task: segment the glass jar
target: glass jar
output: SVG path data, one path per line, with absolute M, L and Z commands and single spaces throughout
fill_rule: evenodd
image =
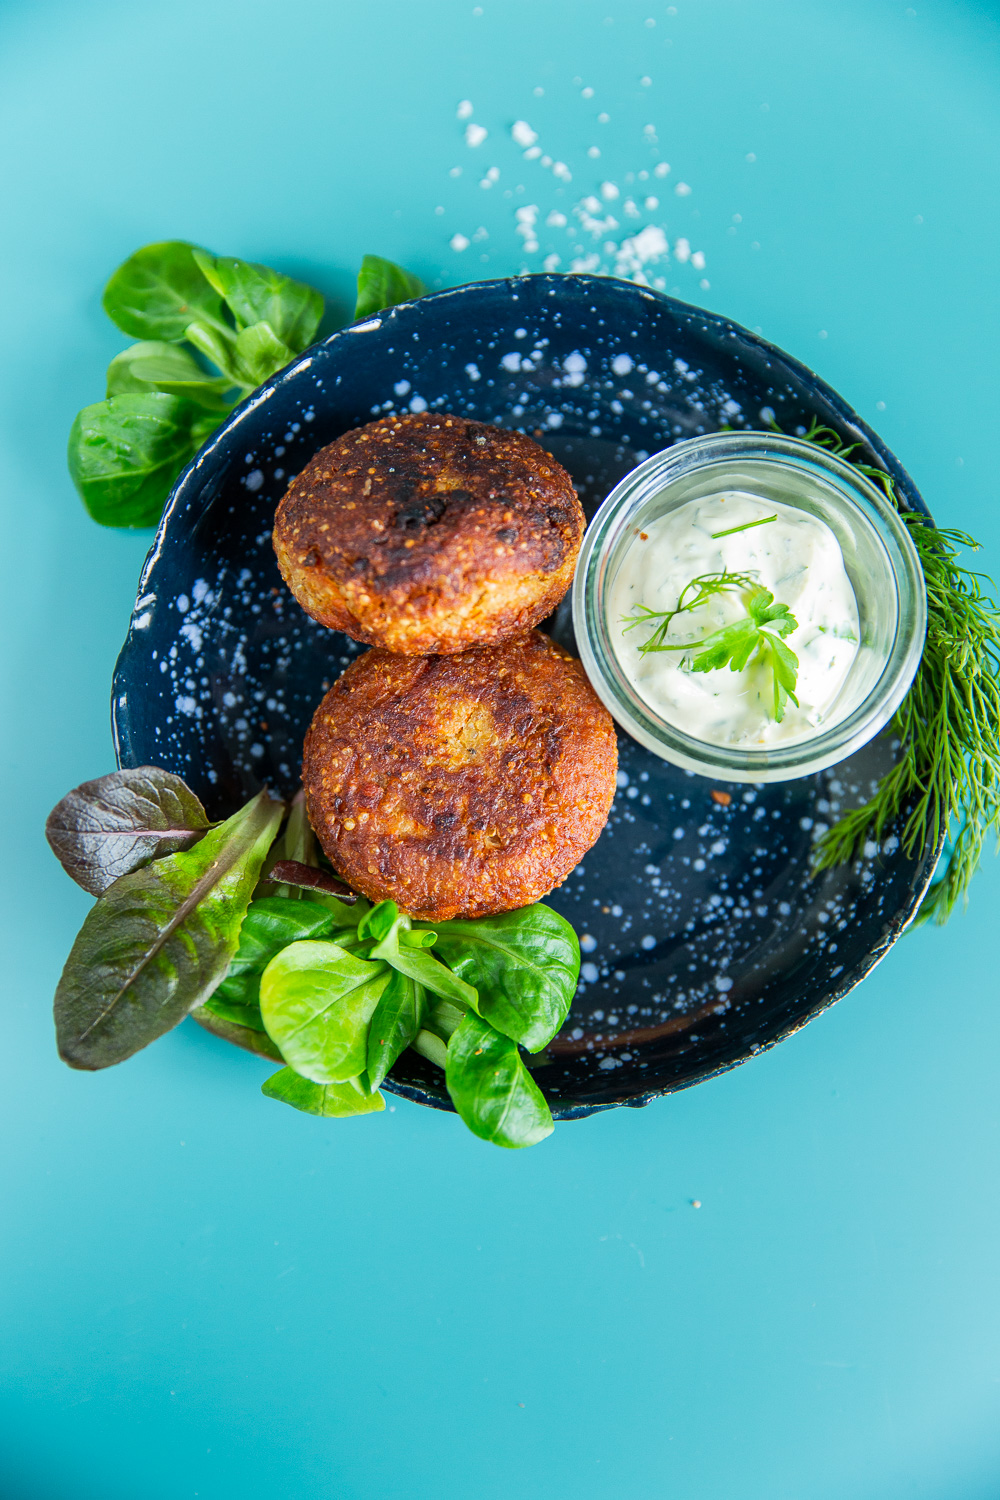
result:
M 581 660 L 596 691 L 619 724 L 645 747 L 678 766 L 712 778 L 741 782 L 775 782 L 812 774 L 848 757 L 875 736 L 889 721 L 904 698 L 920 662 L 926 630 L 926 590 L 918 554 L 906 526 L 882 491 L 847 461 L 799 439 L 774 433 L 717 433 L 683 441 L 645 461 L 622 480 L 605 501 L 586 532 L 572 590 L 574 627 Z M 629 681 L 615 648 L 622 637 L 622 621 L 611 617 L 611 598 L 618 571 L 637 534 L 686 503 L 732 489 L 803 510 L 826 524 L 836 536 L 857 602 L 860 623 L 859 648 L 828 719 L 808 739 L 762 746 L 710 744 L 694 738 L 658 714 Z

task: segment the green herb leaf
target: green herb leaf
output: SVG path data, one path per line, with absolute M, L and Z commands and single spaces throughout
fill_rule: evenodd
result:
M 373 255 L 364 255 L 358 277 L 358 293 L 355 314 L 356 320 L 369 316 L 389 307 L 420 297 L 428 290 L 420 279 L 389 260 Z
M 185 332 L 186 339 L 201 353 L 215 364 L 222 371 L 227 385 L 238 387 L 243 394 L 252 389 L 237 354 L 235 331 L 224 326 L 219 328 L 197 320 L 190 323 Z
M 335 942 L 300 941 L 284 949 L 266 966 L 260 982 L 259 1000 L 264 1026 L 288 1063 L 303 1076 L 317 1083 L 345 1082 L 366 1069 L 368 1026 L 391 972 L 385 964 L 359 959 Z
M 224 977 L 238 945 L 240 928 L 266 853 L 280 825 L 282 807 L 262 792 L 230 819 L 208 832 L 192 850 L 166 856 L 117 880 L 99 899 L 87 917 L 68 958 L 54 999 L 59 1054 L 73 1067 L 96 1070 L 123 1060 L 178 1024 L 189 1011 L 204 1003 Z
M 705 672 L 720 669 L 728 664 L 733 672 L 743 671 L 753 655 L 770 668 L 772 680 L 771 713 L 776 722 L 782 722 L 787 699 L 798 705 L 794 692 L 797 680 L 798 658 L 779 638 L 797 629 L 798 623 L 785 604 L 774 604 L 772 593 L 758 586 L 748 600 L 748 617 L 718 630 L 701 642 L 700 647 L 691 664 L 693 672 Z M 674 647 L 664 647 L 660 649 L 685 649 Z
M 261 384 L 293 359 L 292 351 L 279 339 L 267 322 L 259 322 L 242 330 L 237 336 L 235 345 L 236 365 L 244 384 L 251 388 Z
M 772 695 L 771 713 L 775 721 L 779 723 L 783 721 L 785 706 L 789 699 L 798 707 L 798 701 L 794 690 L 797 684 L 798 658 L 784 642 L 767 630 L 761 629 L 758 655 L 769 664 L 772 676 Z
M 723 573 L 702 575 L 686 585 L 674 611 L 656 612 L 637 606 L 642 613 L 627 621 L 625 629 L 658 619 L 662 622 L 649 640 L 639 648 L 642 653 L 677 651 L 692 653 L 691 670 L 704 673 L 728 666 L 735 672 L 743 671 L 753 657 L 770 668 L 772 676 L 772 716 L 781 723 L 788 698 L 798 705 L 794 693 L 797 679 L 798 657 L 779 639 L 799 628 L 787 605 L 774 603 L 773 594 L 748 575 Z M 666 641 L 666 632 L 672 620 L 679 614 L 696 608 L 714 594 L 737 590 L 749 593 L 746 617 L 718 629 L 699 642 L 675 643 Z M 689 591 L 693 591 L 690 601 L 684 602 Z
M 476 990 L 424 949 L 424 938 L 418 939 L 419 947 L 400 940 L 408 936 L 410 918 L 396 914 L 391 925 L 371 951 L 371 958 L 385 961 L 398 971 L 408 976 L 438 996 L 478 1011 L 478 996 Z M 359 938 L 366 935 L 375 936 L 384 928 L 385 915 L 382 908 L 395 907 L 395 903 L 386 902 L 377 907 L 358 925 Z
M 99 896 L 120 877 L 164 855 L 191 847 L 211 825 L 200 801 L 181 778 L 154 766 L 120 770 L 84 783 L 66 795 L 51 812 L 46 823 L 46 839 L 66 871 L 82 888 Z
M 262 1092 L 265 1096 L 285 1103 L 301 1111 L 321 1116 L 338 1118 L 384 1111 L 385 1102 L 381 1092 L 365 1090 L 363 1079 L 352 1079 L 342 1083 L 318 1084 L 302 1077 L 287 1066 L 264 1082 Z
M 108 315 L 122 331 L 136 338 L 177 342 L 185 338 L 190 324 L 197 321 L 225 330 L 221 297 L 208 283 L 195 258 L 195 247 L 184 241 L 167 241 L 144 246 L 127 259 L 109 279 L 103 295 L 103 306 Z
M 541 902 L 531 906 L 497 916 L 438 924 L 436 953 L 463 979 L 476 987 L 479 998 L 478 1012 L 495 1028 L 533 1052 L 542 1050 L 561 1028 L 576 990 L 580 966 L 580 951 L 576 932 L 562 916 Z
M 90 515 L 101 524 L 117 527 L 142 527 L 156 524 L 176 477 L 196 453 L 203 440 L 198 422 L 205 417 L 201 408 L 193 402 L 162 392 L 123 394 L 85 408 L 76 417 L 70 434 L 68 454 L 70 473 Z
M 387 936 L 399 922 L 400 916 L 397 904 L 390 899 L 378 903 L 362 915 L 358 922 L 357 935 L 359 940 L 373 939 L 377 941 Z
M 231 257 L 214 257 L 201 250 L 195 252 L 195 260 L 205 277 L 223 298 L 234 315 L 238 329 L 245 330 L 256 324 L 266 323 L 279 341 L 293 354 L 301 353 L 314 339 L 324 311 L 324 298 L 318 290 L 265 266 Z
M 428 1006 L 427 993 L 423 985 L 401 972 L 394 970 L 373 1014 L 369 1028 L 367 1048 L 367 1072 L 371 1086 L 377 1089 L 402 1052 L 412 1043 L 421 1029 Z
M 866 804 L 847 813 L 820 838 L 814 852 L 817 871 L 860 857 L 868 840 L 880 842 L 885 831 L 906 813 L 902 834 L 903 851 L 914 860 L 946 834 L 949 842 L 916 918 L 945 924 L 958 902 L 965 902 L 988 836 L 1000 837 L 1000 608 L 982 586 L 995 584 L 961 565 L 959 548 L 979 549 L 979 543 L 963 532 L 936 528 L 926 516 L 902 509 L 894 480 L 886 471 L 857 457 L 860 443 L 846 444 L 836 430 L 814 421 L 804 439 L 850 462 L 883 490 L 909 529 L 920 558 L 927 591 L 928 628 L 923 654 L 912 686 L 892 723 L 901 743 L 900 757 Z
M 450 1037 L 447 1052 L 446 1083 L 450 1097 L 463 1121 L 472 1132 L 483 1139 L 507 1148 L 520 1148 L 536 1144 L 552 1132 L 553 1122 L 547 1102 L 522 1061 L 516 1044 L 479 1017 L 469 1013 Z
M 224 415 L 232 405 L 224 398 L 229 385 L 224 377 L 209 376 L 190 352 L 181 345 L 158 341 L 144 341 L 130 346 L 112 360 L 107 373 L 107 396 L 156 391 L 188 398 L 204 408 Z
M 265 1030 L 259 1007 L 260 978 L 271 959 L 291 943 L 306 940 L 316 940 L 354 935 L 353 928 L 346 934 L 339 931 L 333 914 L 317 903 L 274 896 L 251 901 L 240 932 L 239 944 L 226 976 L 206 1004 L 213 1013 L 238 1024 L 260 1031 Z

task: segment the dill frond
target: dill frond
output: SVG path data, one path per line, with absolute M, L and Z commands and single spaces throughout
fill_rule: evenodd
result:
M 857 859 L 868 840 L 880 841 L 885 830 L 905 813 L 901 839 L 905 854 L 914 859 L 945 836 L 946 851 L 919 909 L 917 920 L 945 923 L 958 901 L 964 902 L 990 834 L 1000 839 L 1000 611 L 982 586 L 995 587 L 990 580 L 961 566 L 959 549 L 979 550 L 979 544 L 963 532 L 938 529 L 926 517 L 900 508 L 894 482 L 885 471 L 851 457 L 860 445 L 845 445 L 835 430 L 814 423 L 804 438 L 846 459 L 882 487 L 908 528 L 922 563 L 927 592 L 928 630 L 923 653 L 914 681 L 892 724 L 901 744 L 899 762 L 881 779 L 871 800 L 846 814 L 821 837 L 816 848 L 815 868 L 819 870 Z

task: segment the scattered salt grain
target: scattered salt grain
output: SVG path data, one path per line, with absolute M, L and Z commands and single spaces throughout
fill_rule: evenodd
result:
M 471 122 L 466 128 L 465 133 L 465 139 L 468 146 L 474 148 L 479 146 L 487 137 L 488 133 L 485 127 Z

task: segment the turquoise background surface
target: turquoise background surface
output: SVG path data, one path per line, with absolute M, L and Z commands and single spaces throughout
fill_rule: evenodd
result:
M 726 1077 L 651 1106 L 562 1126 L 539 1149 L 508 1155 L 472 1139 L 453 1118 L 398 1101 L 382 1116 L 335 1125 L 283 1110 L 258 1093 L 268 1067 L 185 1025 L 125 1066 L 97 1076 L 69 1072 L 54 1055 L 49 997 L 89 899 L 63 875 L 41 838 L 45 812 L 68 788 L 112 768 L 107 691 L 149 536 L 104 532 L 87 520 L 64 471 L 64 440 L 75 409 L 101 395 L 104 364 L 124 342 L 100 312 L 100 287 L 116 263 L 141 242 L 180 235 L 314 279 L 345 312 L 359 255 L 386 253 L 442 286 L 567 255 L 567 234 L 542 222 L 602 183 L 669 161 L 653 220 L 706 257 L 659 268 L 669 290 L 738 319 L 813 366 L 876 426 L 913 474 L 939 520 L 981 537 L 985 571 L 1000 573 L 996 476 L 1000 27 L 996 7 L 942 0 L 559 0 L 373 0 L 5 2 L 0 10 L 0 261 L 4 327 L 0 429 L 4 800 L 3 1007 L 0 1493 L 6 1500 L 129 1500 L 405 1496 L 415 1500 L 841 1500 L 994 1500 L 1000 1492 L 1000 997 L 995 960 L 1000 867 L 990 858 L 967 916 L 906 937 L 861 988 L 797 1036 Z M 508 132 L 522 118 L 573 175 L 569 185 L 522 159 Z M 539 250 L 524 257 L 514 209 L 538 206 Z M 466 98 L 489 137 L 470 149 L 455 109 Z

